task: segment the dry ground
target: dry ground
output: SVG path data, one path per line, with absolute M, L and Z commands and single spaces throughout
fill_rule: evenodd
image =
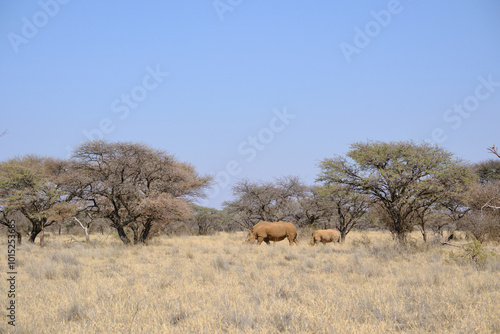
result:
M 376 232 L 366 233 L 352 232 L 344 245 L 320 245 L 309 247 L 305 234 L 299 246 L 290 247 L 286 241 L 270 245 L 253 246 L 242 243 L 245 235 L 221 233 L 214 236 L 162 237 L 154 240 L 150 246 L 126 247 L 112 235 L 108 237 L 92 236 L 92 245 L 67 242 L 70 236 L 48 237 L 46 247 L 24 244 L 17 249 L 18 270 L 17 281 L 17 329 L 13 332 L 4 315 L 0 324 L 0 332 L 35 333 L 276 333 L 389 333 L 393 332 L 416 333 L 500 333 L 500 263 L 498 255 L 500 247 L 492 246 L 483 260 L 471 263 L 460 257 L 464 250 L 454 247 L 416 243 L 405 249 L 395 247 L 388 233 Z M 5 281 L 7 262 L 5 254 L 0 264 L 2 287 L 1 304 L 6 304 Z M 6 238 L 2 236 L 2 247 L 7 251 Z

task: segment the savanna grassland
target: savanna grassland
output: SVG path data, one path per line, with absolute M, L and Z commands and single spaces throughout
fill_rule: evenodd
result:
M 115 236 L 91 235 L 92 244 L 69 242 L 70 236 L 49 236 L 45 247 L 24 243 L 17 248 L 17 314 L 15 331 L 4 318 L 0 325 L 0 332 L 35 333 L 275 333 L 389 333 L 393 332 L 416 333 L 500 333 L 500 273 L 499 246 L 492 245 L 466 252 L 461 248 L 429 243 L 425 245 L 415 237 L 408 247 L 395 246 L 388 232 L 351 232 L 344 244 L 308 246 L 308 234 L 299 232 L 301 245 L 292 247 L 285 241 L 271 245 L 254 246 L 242 243 L 245 237 L 242 233 L 221 233 L 211 236 L 158 237 L 147 246 L 126 246 Z M 4 255 L 0 267 L 3 277 L 7 271 L 7 262 Z M 7 250 L 6 239 L 2 237 L 2 247 Z M 0 300 L 7 301 L 6 293 L 2 293 Z M 8 285 L 3 278 L 2 290 Z

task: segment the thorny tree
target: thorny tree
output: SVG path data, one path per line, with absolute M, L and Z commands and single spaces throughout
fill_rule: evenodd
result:
M 470 211 L 470 207 L 468 205 L 468 195 L 470 191 L 478 182 L 478 178 L 471 168 L 463 163 L 458 163 L 448 167 L 445 173 L 442 173 L 439 184 L 440 190 L 437 194 L 436 201 L 438 205 L 438 210 L 448 217 L 451 222 L 451 226 L 449 239 L 453 238 L 453 234 L 457 227 L 457 223 Z M 437 230 L 442 234 L 442 229 L 440 228 Z
M 500 173 L 499 166 L 492 161 L 490 161 L 485 164 L 480 164 L 480 172 L 481 183 L 476 186 L 471 193 L 470 204 L 475 211 L 464 223 L 463 227 L 475 236 L 480 242 L 488 240 L 500 240 L 500 225 L 499 221 L 500 211 L 500 184 L 499 177 Z M 493 154 L 500 158 L 500 154 L 496 146 L 494 145 L 487 149 Z
M 315 188 L 318 195 L 318 205 L 320 209 L 321 216 L 329 221 L 336 220 L 335 227 L 341 232 L 341 242 L 344 242 L 347 235 L 360 221 L 368 211 L 371 204 L 371 201 L 368 196 L 354 191 L 350 186 L 335 184 L 333 184 Z
M 203 196 L 203 190 L 211 183 L 211 178 L 199 176 L 190 164 L 178 161 L 174 156 L 138 143 L 113 143 L 100 140 L 83 143 L 75 149 L 72 161 L 69 167 L 65 184 L 68 192 L 75 200 L 79 200 L 81 210 L 86 210 L 111 221 L 111 226 L 115 228 L 122 241 L 127 245 L 131 242 L 125 231 L 126 226 L 133 231 L 134 243 L 145 242 L 154 223 L 166 223 L 187 218 L 192 214 L 189 203 L 194 198 Z
M 9 215 L 18 212 L 28 219 L 31 224 L 31 228 L 29 237 L 29 241 L 33 243 L 38 235 L 42 232 L 42 237 L 44 228 L 71 215 L 73 207 L 66 200 L 66 195 L 57 180 L 57 173 L 54 167 L 62 162 L 55 159 L 32 156 L 29 155 L 21 158 L 15 158 L 7 161 L 0 164 L 0 209 L 2 213 L 1 223 L 5 225 L 8 221 Z M 43 244 L 43 238 L 39 241 Z
M 500 193 L 497 194 L 497 195 L 489 199 L 484 205 L 482 209 L 487 208 L 494 210 L 496 210 L 495 211 L 500 209 L 500 206 L 494 202 L 498 203 L 500 199 Z M 500 154 L 498 151 L 497 147 L 494 145 L 490 148 L 488 148 L 488 150 L 499 158 L 500 158 Z
M 230 202 L 225 202 L 224 205 L 227 212 L 233 215 L 239 225 L 245 228 L 249 228 L 260 221 L 267 221 L 272 222 L 290 220 L 294 219 L 297 207 L 298 200 L 302 198 L 308 188 L 296 177 L 287 176 L 289 177 L 276 178 L 274 182 L 254 182 L 247 180 L 239 181 L 233 188 L 233 193 L 236 199 Z
M 452 154 L 440 148 L 423 143 L 419 144 L 412 142 L 360 142 L 353 144 L 346 158 L 339 156 L 335 158 L 323 160 L 320 164 L 321 172 L 317 180 L 327 185 L 333 185 L 337 184 L 351 187 L 361 194 L 366 194 L 385 211 L 389 219 L 387 223 L 390 230 L 401 243 L 406 242 L 406 235 L 413 229 L 415 214 L 421 208 L 425 200 L 430 200 L 442 191 L 440 184 L 443 176 L 448 174 L 449 168 L 459 163 L 452 158 Z
M 195 229 L 198 235 L 207 235 L 216 231 L 228 230 L 231 229 L 231 225 L 232 219 L 227 213 L 222 210 L 218 210 L 213 208 L 209 208 L 196 205 L 193 205 L 194 213 L 190 221 L 191 226 Z

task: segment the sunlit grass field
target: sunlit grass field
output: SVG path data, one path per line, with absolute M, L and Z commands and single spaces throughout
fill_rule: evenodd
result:
M 415 236 L 408 247 L 396 247 L 388 232 L 350 232 L 345 244 L 308 246 L 309 234 L 299 232 L 301 245 L 289 247 L 287 240 L 275 244 L 259 246 L 244 244 L 245 235 L 241 233 L 221 233 L 211 236 L 158 237 L 147 246 L 127 247 L 113 234 L 107 236 L 91 235 L 92 244 L 69 242 L 70 236 L 49 236 L 45 247 L 24 243 L 17 248 L 16 327 L 8 326 L 5 315 L 0 325 L 0 333 L 35 333 L 296 333 L 500 333 L 500 246 L 488 245 L 486 254 L 477 259 L 465 258 L 461 248 L 431 243 L 425 245 Z M 7 270 L 7 260 L 3 255 L 0 267 L 3 278 Z M 6 238 L 2 236 L 2 246 L 7 251 Z M 0 299 L 7 304 L 7 296 L 4 292 Z M 2 278 L 4 291 L 8 284 Z

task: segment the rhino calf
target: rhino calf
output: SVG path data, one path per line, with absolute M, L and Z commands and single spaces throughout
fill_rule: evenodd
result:
M 324 244 L 326 243 L 335 242 L 340 243 L 341 235 L 339 231 L 331 229 L 327 229 L 325 230 L 318 230 L 313 233 L 312 232 L 312 237 L 310 243 L 310 245 L 314 245 L 318 242 L 320 242 Z

